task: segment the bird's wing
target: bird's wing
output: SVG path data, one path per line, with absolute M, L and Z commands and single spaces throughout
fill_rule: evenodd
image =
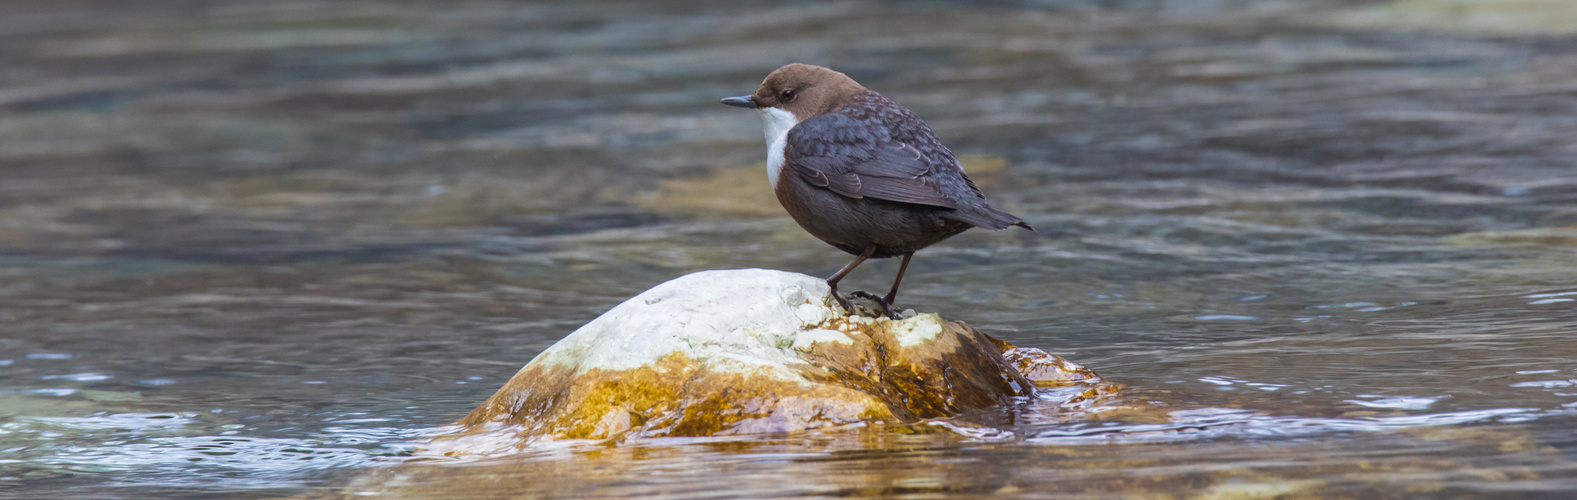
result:
M 958 205 L 943 193 L 934 178 L 931 162 L 913 145 L 893 140 L 883 127 L 861 122 L 840 113 L 829 113 L 806 120 L 790 130 L 786 141 L 784 155 L 785 167 L 802 179 L 815 186 L 825 188 L 846 197 L 858 199 L 867 197 L 891 201 L 956 209 Z

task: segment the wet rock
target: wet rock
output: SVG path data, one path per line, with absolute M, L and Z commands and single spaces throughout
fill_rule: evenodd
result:
M 753 269 L 694 273 L 659 285 L 623 303 L 574 332 L 539 355 L 460 423 L 469 431 L 504 431 L 524 442 L 539 439 L 593 439 L 782 432 L 861 423 L 907 423 L 1012 403 L 1019 397 L 1033 395 L 1035 385 L 1095 379 L 1093 372 L 1038 350 L 1014 348 L 1012 360 L 1004 358 L 1001 346 L 1010 346 L 960 323 L 924 313 L 900 320 L 846 315 L 830 298 L 823 279 L 787 272 Z M 1040 380 L 1022 376 L 1013 363 L 1029 368 Z
M 1009 363 L 1022 375 L 1039 387 L 1059 387 L 1078 384 L 1088 385 L 1101 383 L 1102 379 L 1092 370 L 1081 365 L 1037 348 L 1025 348 L 985 335 Z
M 1004 358 L 1015 367 L 1018 372 L 1039 387 L 1056 387 L 1079 384 L 1093 384 L 1102 381 L 1093 370 L 1037 348 L 1013 347 L 1002 351 Z

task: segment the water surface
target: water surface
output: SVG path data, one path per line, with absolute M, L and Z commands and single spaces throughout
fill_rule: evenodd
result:
M 1203 0 L 770 4 L 698 3 L 150 2 L 22 1 L 0 4 L 0 472 L 0 496 L 31 498 L 335 496 L 363 491 L 450 498 L 468 495 L 956 495 L 1225 497 L 1554 496 L 1577 487 L 1577 140 L 1577 16 L 1561 2 L 1521 1 L 1501 12 L 1448 0 L 1386 3 Z M 959 428 L 912 435 L 868 431 L 541 449 L 461 466 L 408 458 L 419 438 L 464 415 L 543 348 L 630 295 L 691 271 L 754 266 L 829 275 L 848 259 L 788 221 L 766 190 L 759 119 L 714 100 L 750 91 L 769 70 L 793 60 L 830 65 L 911 107 L 932 125 L 998 205 L 1030 220 L 1041 232 L 971 232 L 919 253 L 905 281 L 902 305 L 963 320 L 999 338 L 1065 355 L 1126 386 L 1113 410 L 1090 416 L 1027 406 L 935 425 Z M 847 283 L 883 290 L 896 262 L 863 266 Z

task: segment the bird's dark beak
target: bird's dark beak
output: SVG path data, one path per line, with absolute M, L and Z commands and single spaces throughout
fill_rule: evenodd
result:
M 752 97 L 747 95 L 748 96 L 727 97 L 720 100 L 721 103 L 726 105 L 749 109 L 755 109 L 758 107 Z

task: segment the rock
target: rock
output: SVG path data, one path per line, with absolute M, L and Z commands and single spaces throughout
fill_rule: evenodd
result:
M 1090 385 L 1102 383 L 1101 378 L 1093 371 L 1083 366 L 1037 348 L 1023 348 L 990 336 L 985 336 L 1015 369 L 1038 387 L 1061 387 L 1071 385 Z
M 1012 403 L 1016 398 L 1033 395 L 1036 382 L 1020 374 L 1014 363 L 1058 384 L 1095 378 L 1093 372 L 1038 350 L 1016 349 L 962 324 L 925 313 L 899 320 L 847 315 L 831 301 L 824 280 L 795 273 L 754 269 L 694 273 L 659 285 L 622 303 L 548 348 L 517 373 L 505 386 L 460 422 L 467 431 L 504 429 L 521 440 L 693 436 L 791 431 L 859 423 L 907 423 Z M 1019 353 L 1004 359 L 1001 345 Z
M 1007 344 L 1009 347 L 1001 351 L 1004 357 L 1021 374 L 1031 381 L 1038 387 L 1056 387 L 1079 384 L 1084 385 L 1099 383 L 1101 379 L 1093 370 L 1037 348 L 1023 348 Z

